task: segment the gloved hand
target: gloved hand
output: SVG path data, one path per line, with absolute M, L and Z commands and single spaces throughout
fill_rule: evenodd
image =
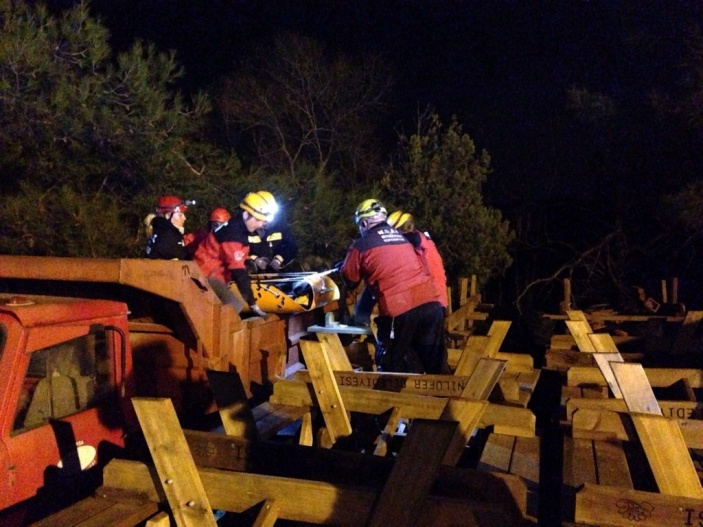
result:
M 245 260 L 245 267 L 248 273 L 256 273 L 258 270 L 254 260 L 253 260 L 249 258 Z
M 337 272 L 341 270 L 345 261 L 346 260 L 342 259 L 333 264 L 331 270 L 337 271 Z
M 254 260 L 255 265 L 258 269 L 262 271 L 266 269 L 269 265 L 270 264 L 270 260 L 268 258 L 264 257 L 259 257 Z
M 258 305 L 254 304 L 254 305 L 249 306 L 251 312 L 260 317 L 265 318 L 266 314 Z
M 282 265 L 282 261 L 277 258 L 275 258 L 270 261 L 269 265 L 269 269 L 270 269 L 277 272 L 279 271 Z

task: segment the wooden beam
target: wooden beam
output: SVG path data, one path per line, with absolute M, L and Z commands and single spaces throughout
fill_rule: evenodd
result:
M 575 504 L 575 521 L 580 524 L 591 525 L 605 525 L 619 527 L 631 527 L 635 524 L 650 527 L 665 527 L 695 525 L 699 520 L 699 515 L 702 511 L 700 499 L 694 499 L 600 485 L 586 484 L 576 493 Z
M 602 398 L 587 398 L 571 397 L 566 400 L 566 419 L 570 421 L 575 411 L 582 409 L 600 409 L 621 412 L 627 412 L 628 408 L 624 399 Z M 698 417 L 703 411 L 703 403 L 687 401 L 663 401 L 657 401 L 659 408 L 664 416 L 680 420 L 698 419 Z
M 470 335 L 467 340 L 465 345 L 461 352 L 457 365 L 454 372 L 454 376 L 470 376 L 479 360 L 483 356 L 485 356 L 490 342 L 490 337 L 486 336 L 482 336 Z
M 593 353 L 593 357 L 608 385 L 608 386 L 616 399 L 622 399 L 623 395 L 613 373 L 611 362 L 625 362 L 619 352 L 611 353 L 596 352 L 598 353 Z
M 159 477 L 159 483 L 162 487 L 175 520 L 179 527 L 200 526 L 217 526 L 208 498 L 194 463 L 174 409 L 170 399 L 133 398 L 132 401 Z
M 656 415 L 663 415 L 661 410 L 641 364 L 632 363 L 632 364 L 613 362 L 609 362 L 610 366 L 625 401 L 630 412 L 644 413 Z
M 396 462 L 381 492 L 367 523 L 367 527 L 384 527 L 394 525 L 414 525 L 421 512 L 421 508 L 437 475 L 446 450 L 455 434 L 457 422 L 441 421 L 414 420 L 400 451 Z
M 486 401 L 474 401 L 466 399 L 450 398 L 441 416 L 442 420 L 459 423 L 451 442 L 443 449 L 446 450 L 443 460 L 443 464 L 448 465 L 456 465 L 463 453 L 488 404 Z
M 39 521 L 32 523 L 32 527 L 67 527 L 71 526 L 88 527 L 133 527 L 160 515 L 157 502 L 146 498 L 143 494 L 128 490 L 109 489 L 102 487 L 93 496 L 86 498 Z M 8 520 L 10 525 L 14 525 L 10 515 Z
M 273 527 L 273 526 L 278 518 L 278 507 L 275 499 L 266 499 L 263 503 L 260 511 L 252 527 Z
M 277 516 L 281 519 L 311 523 L 357 527 L 365 526 L 377 497 L 377 489 L 337 485 L 309 480 L 301 480 L 205 468 L 201 468 L 198 472 L 210 502 L 217 509 L 240 513 L 246 511 L 268 499 L 274 499 L 279 509 Z M 438 527 L 477 527 L 484 524 L 493 527 L 512 527 L 523 524 L 524 520 L 510 503 L 490 502 L 491 495 L 481 501 L 470 499 L 429 495 L 420 504 L 421 513 L 417 525 L 430 525 L 434 518 Z M 116 489 L 125 488 L 139 492 L 150 499 L 158 501 L 157 482 L 147 466 L 139 462 L 120 460 L 112 460 L 104 484 Z M 476 516 L 482 517 L 483 524 L 476 523 Z
M 565 323 L 580 352 L 587 352 L 591 353 L 596 351 L 591 341 L 588 336 L 592 331 L 590 325 L 586 320 L 567 320 Z
M 682 379 L 686 379 L 692 388 L 703 388 L 703 369 L 669 368 L 645 368 L 644 370 L 647 378 L 651 386 L 656 388 L 667 387 Z M 567 373 L 567 385 L 571 386 L 586 385 L 602 385 L 606 387 L 607 383 L 598 368 L 592 367 L 576 366 L 569 369 Z
M 639 414 L 633 413 L 631 416 L 658 486 L 661 493 L 670 495 L 703 500 L 703 487 L 694 466 L 678 424 L 675 420 L 652 414 Z
M 606 333 L 590 333 L 588 336 L 596 352 L 609 353 L 618 353 L 619 351 L 615 342 L 613 338 L 610 334 Z
M 161 511 L 146 521 L 145 527 L 171 527 L 171 523 L 170 518 L 167 513 Z
M 582 408 L 572 414 L 571 423 L 571 433 L 574 438 L 588 438 L 592 439 L 630 441 L 637 439 L 633 426 L 626 426 L 625 421 L 629 420 L 628 413 L 602 409 Z M 682 420 L 676 419 L 687 447 L 691 449 L 703 449 L 703 420 L 697 419 Z
M 337 333 L 320 333 L 316 333 L 318 340 L 325 346 L 333 371 L 352 371 L 353 367 Z
M 494 357 L 503 343 L 511 325 L 511 321 L 499 320 L 494 320 L 491 325 L 487 334 L 490 338 L 488 347 L 485 353 L 489 357 Z
M 332 368 L 324 345 L 320 343 L 302 339 L 299 343 L 311 378 L 318 404 L 324 418 L 330 438 L 333 444 L 338 438 L 348 436 L 352 433 L 352 429 L 348 414 L 338 386 L 333 374 Z
M 462 398 L 477 400 L 487 400 L 503 372 L 505 371 L 508 362 L 487 358 L 481 358 L 461 393 Z
M 393 408 L 390 416 L 382 432 L 376 440 L 374 451 L 374 456 L 386 456 L 388 451 L 388 444 L 390 440 L 395 434 L 399 426 L 401 417 L 400 408 Z
M 438 419 L 446 406 L 447 398 L 441 398 L 341 386 L 339 390 L 348 411 L 375 414 L 382 414 L 397 406 L 403 409 L 403 416 L 410 419 L 419 418 Z M 530 410 L 521 407 L 495 404 L 489 404 L 480 420 L 479 427 L 493 426 L 496 432 L 510 433 L 525 436 L 534 436 L 536 418 Z M 296 404 L 306 406 L 314 406 L 311 390 L 305 383 L 281 379 L 275 382 L 270 401 L 283 404 Z

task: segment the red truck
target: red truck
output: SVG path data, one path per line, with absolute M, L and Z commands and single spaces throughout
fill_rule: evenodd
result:
M 127 403 L 133 392 L 132 363 L 128 340 L 127 307 L 123 302 L 31 296 L 0 295 L 0 471 L 0 510 L 34 496 L 39 489 L 63 485 L 81 485 L 78 475 L 98 465 L 98 452 L 114 451 L 125 446 L 123 417 L 131 415 Z

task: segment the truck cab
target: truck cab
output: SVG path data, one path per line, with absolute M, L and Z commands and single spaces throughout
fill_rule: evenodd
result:
M 0 294 L 0 510 L 28 499 L 45 489 L 57 486 L 76 490 L 90 474 L 99 471 L 103 455 L 120 450 L 125 445 L 124 418 L 127 407 L 132 365 L 127 334 L 127 305 L 118 301 Z

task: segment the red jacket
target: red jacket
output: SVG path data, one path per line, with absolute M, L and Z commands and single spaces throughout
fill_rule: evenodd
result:
M 422 260 L 411 243 L 399 232 L 384 222 L 371 228 L 360 238 L 353 243 L 348 250 L 341 272 L 345 280 L 352 283 L 358 283 L 362 280 L 371 288 L 378 300 L 380 315 L 395 316 L 402 314 L 415 307 L 429 302 L 440 301 L 436 288 Z
M 204 240 L 198 244 L 193 258 L 204 274 L 208 277 L 215 277 L 225 282 L 229 281 L 229 277 L 226 272 L 225 264 L 223 260 L 220 256 L 220 245 L 213 232 L 209 232 Z
M 442 306 L 446 308 L 448 306 L 447 287 L 446 275 L 441 256 L 434 242 L 429 235 L 418 230 L 417 232 L 420 240 L 419 246 L 415 248 L 420 252 L 426 262 L 431 277 L 437 288 Z
M 193 233 L 188 233 L 183 236 L 185 246 L 188 253 L 191 258 L 194 258 L 196 252 L 198 247 L 202 244 L 207 237 L 210 231 L 206 228 L 201 228 Z
M 206 276 L 213 276 L 221 279 L 225 282 L 234 281 L 244 299 L 250 306 L 255 304 L 255 299 L 251 287 L 251 279 L 246 269 L 246 263 L 249 253 L 248 232 L 241 213 L 234 216 L 225 224 L 214 232 L 210 233 L 203 243 L 197 249 L 194 258 Z

